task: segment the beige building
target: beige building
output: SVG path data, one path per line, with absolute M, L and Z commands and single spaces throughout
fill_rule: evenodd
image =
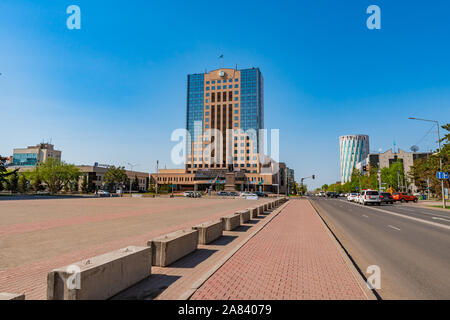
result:
M 159 185 L 174 185 L 177 190 L 204 190 L 219 185 L 226 186 L 227 190 L 236 189 L 258 191 L 270 191 L 277 192 L 279 187 L 278 164 L 270 158 L 264 155 L 263 144 L 260 131 L 264 128 L 264 87 L 262 74 L 258 68 L 242 69 L 221 68 L 207 73 L 187 75 L 187 129 L 189 136 L 187 143 L 186 162 L 185 169 L 167 170 L 161 170 L 156 174 L 152 174 L 152 184 L 157 181 Z M 282 178 L 280 185 L 285 183 Z
M 62 152 L 54 149 L 54 145 L 47 143 L 42 143 L 35 146 L 30 146 L 26 148 L 17 148 L 13 150 L 12 166 L 17 167 L 34 167 L 41 163 L 45 162 L 51 158 L 56 159 L 60 161 Z
M 97 165 L 91 166 L 85 165 L 81 165 L 76 167 L 84 174 L 80 177 L 79 184 L 80 189 L 83 182 L 84 176 L 86 176 L 88 180 L 88 185 L 90 190 L 93 191 L 107 188 L 105 181 L 105 175 L 109 168 L 109 165 Z M 138 189 L 133 191 L 146 191 L 148 187 L 149 179 L 149 173 L 136 171 L 124 170 L 129 180 L 133 183 L 136 176 L 138 179 Z M 122 187 L 125 193 L 129 190 L 129 184 Z

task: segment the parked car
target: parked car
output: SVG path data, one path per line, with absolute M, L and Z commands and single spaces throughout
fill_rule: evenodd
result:
M 240 196 L 242 197 L 253 196 L 258 196 L 254 193 L 250 192 L 241 192 Z
M 256 192 L 256 195 L 259 197 L 263 197 L 264 198 L 269 196 L 265 193 L 263 192 L 262 192 Z
M 381 205 L 380 197 L 379 196 L 379 192 L 375 190 L 363 190 L 359 197 L 359 203 L 363 205 L 371 204 L 374 205 Z
M 103 190 L 98 190 L 97 192 L 97 196 L 102 197 L 109 197 L 111 196 L 110 192 Z
M 418 198 L 416 196 L 406 193 L 399 192 L 395 192 L 392 196 L 393 196 L 393 200 L 402 202 L 403 203 L 411 201 L 416 202 L 418 201 Z
M 183 196 L 186 197 L 191 197 L 192 193 L 192 191 L 187 191 L 183 193 Z
M 355 199 L 358 195 L 357 193 L 349 193 L 347 197 L 347 200 L 350 201 L 354 201 Z
M 238 197 L 239 197 L 239 193 L 237 192 L 236 192 L 232 191 L 234 192 L 229 192 L 229 196 Z
M 386 203 L 393 204 L 394 202 L 394 200 L 392 194 L 387 192 L 384 192 L 380 193 L 380 199 L 381 203 Z
M 229 193 L 224 191 L 221 191 L 216 194 L 219 196 L 229 196 L 230 194 Z
M 326 195 L 324 191 L 320 191 L 318 195 L 320 197 L 325 197 Z

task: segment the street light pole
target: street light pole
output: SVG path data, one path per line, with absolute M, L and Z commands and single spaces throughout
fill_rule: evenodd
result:
M 131 176 L 133 176 L 133 168 L 134 166 L 138 166 L 138 164 L 132 164 L 128 163 L 128 164 L 131 168 Z M 131 198 L 132 188 L 132 179 L 130 179 L 130 183 L 129 188 L 130 192 L 130 196 Z
M 435 123 L 437 126 L 438 141 L 440 169 L 441 173 L 443 170 L 443 166 L 441 153 L 441 149 L 439 123 L 437 120 L 433 120 L 421 119 L 412 117 L 408 118 L 411 120 L 415 120 L 431 122 Z M 440 178 L 441 182 L 442 201 L 442 205 L 445 210 L 446 207 L 445 195 L 444 188 L 444 180 Z

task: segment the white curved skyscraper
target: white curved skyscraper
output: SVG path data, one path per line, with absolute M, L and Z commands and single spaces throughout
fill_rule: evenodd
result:
M 369 152 L 369 135 L 345 135 L 339 137 L 340 149 L 340 169 L 341 183 L 345 183 L 351 180 L 351 175 L 356 164 L 360 162 L 368 156 Z

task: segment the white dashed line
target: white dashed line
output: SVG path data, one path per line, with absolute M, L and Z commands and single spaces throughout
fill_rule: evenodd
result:
M 400 231 L 402 230 L 398 228 L 391 225 L 389 225 L 387 226 L 398 231 Z
M 363 217 L 368 218 L 370 218 L 366 215 L 363 215 Z
M 436 217 L 432 217 L 433 220 L 441 220 L 450 222 L 450 220 L 442 218 Z

